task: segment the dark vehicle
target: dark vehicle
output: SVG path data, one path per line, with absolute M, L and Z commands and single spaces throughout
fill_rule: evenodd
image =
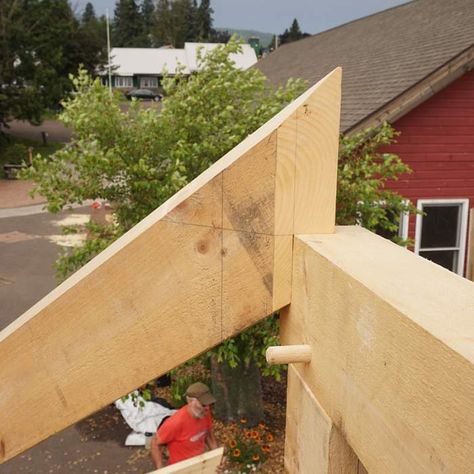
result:
M 158 102 L 162 99 L 161 95 L 152 91 L 148 89 L 134 89 L 136 90 L 129 91 L 126 95 L 127 99 L 130 100 L 134 98 L 142 100 L 153 100 Z

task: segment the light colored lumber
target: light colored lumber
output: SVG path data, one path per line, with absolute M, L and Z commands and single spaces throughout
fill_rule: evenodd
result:
M 466 263 L 466 278 L 474 282 L 474 208 L 471 208 L 469 215 L 469 225 L 467 241 L 468 243 L 468 247 Z
M 331 419 L 326 413 L 300 375 L 293 366 L 289 366 L 288 371 L 287 412 L 285 436 L 285 469 L 290 474 L 358 474 L 358 459 L 339 431 L 334 425 Z
M 330 105 L 339 101 L 339 92 L 332 83 L 326 82 L 322 87 L 322 97 L 318 99 L 314 96 L 310 97 L 305 105 L 296 110 L 296 126 L 297 130 L 296 147 L 295 189 L 294 216 L 294 234 L 315 233 L 334 233 L 336 201 L 334 194 L 337 184 L 337 161 L 333 159 L 338 156 L 339 135 L 334 133 L 339 127 L 340 114 Z M 319 230 L 315 231 L 315 222 Z M 315 162 L 317 166 L 310 165 Z
M 312 350 L 310 345 L 295 345 L 275 346 L 268 347 L 266 351 L 266 361 L 270 364 L 280 364 L 303 363 L 307 363 L 311 362 Z
M 357 474 L 368 474 L 368 472 L 363 464 L 362 464 L 359 459 L 358 464 L 358 469 Z
M 335 425 L 340 429 L 368 472 L 403 473 L 471 472 L 474 461 L 474 284 L 392 243 L 358 227 L 338 227 L 334 235 L 301 236 L 295 239 L 292 303 L 281 319 L 281 344 L 305 343 L 312 346 L 313 358 L 310 364 L 294 366 Z
M 215 474 L 223 456 L 224 448 L 222 447 L 209 451 L 203 454 L 180 462 L 151 472 L 150 474 Z
M 273 308 L 281 308 L 287 305 L 291 299 L 291 285 L 292 267 L 293 245 L 293 235 L 278 235 L 274 237 L 274 256 L 273 279 Z
M 318 474 L 327 472 L 328 466 L 329 439 L 332 427 L 332 421 L 322 408 L 294 367 L 290 366 L 288 372 L 287 407 L 285 437 L 285 469 L 289 474 L 310 473 Z
M 235 334 L 290 302 L 292 245 L 295 226 L 295 207 L 317 208 L 303 217 L 311 232 L 325 232 L 333 226 L 334 212 L 328 210 L 335 199 L 336 188 L 332 178 L 337 165 L 337 152 L 332 145 L 338 134 L 341 71 L 337 69 L 305 93 L 48 295 L 0 333 L 0 462 L 6 461 L 29 447 L 103 407 L 151 379 L 164 373 Z M 320 135 L 319 126 L 324 128 L 325 141 L 317 146 L 317 154 L 306 148 L 314 145 L 307 134 Z M 328 117 L 329 124 L 322 124 L 320 117 Z M 330 153 L 333 161 L 329 167 Z
M 364 474 L 362 465 L 356 455 L 339 429 L 333 424 L 332 427 L 329 439 L 328 467 L 327 474 Z

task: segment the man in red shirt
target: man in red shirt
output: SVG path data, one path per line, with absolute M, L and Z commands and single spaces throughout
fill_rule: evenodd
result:
M 151 453 L 152 459 L 157 469 L 163 467 L 162 450 L 162 445 L 168 445 L 169 457 L 168 465 L 173 464 L 204 453 L 206 443 L 210 449 L 217 449 L 217 443 L 212 430 L 212 419 L 210 409 L 210 405 L 216 401 L 209 389 L 205 384 L 198 382 L 189 386 L 186 392 L 187 404 L 165 421 L 158 429 L 155 437 L 151 443 Z

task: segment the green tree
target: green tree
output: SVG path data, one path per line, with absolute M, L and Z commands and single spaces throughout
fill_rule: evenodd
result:
M 297 41 L 305 37 L 310 36 L 308 33 L 302 33 L 298 22 L 296 18 L 295 18 L 292 23 L 289 29 L 285 29 L 284 33 L 281 35 L 279 35 L 279 44 L 283 44 L 292 42 Z
M 174 33 L 173 42 L 174 47 L 179 48 L 183 48 L 186 41 L 194 41 L 195 39 L 192 35 L 192 26 L 195 22 L 194 18 L 195 16 L 192 0 L 174 0 L 172 3 L 172 15 L 174 28 L 173 29 Z
M 47 160 L 38 157 L 29 171 L 29 177 L 36 182 L 36 190 L 48 198 L 48 210 L 56 212 L 66 205 L 100 197 L 114 203 L 119 225 L 119 233 L 129 229 L 183 186 L 194 178 L 298 95 L 303 90 L 302 81 L 290 80 L 286 86 L 273 91 L 268 86 L 262 73 L 253 69 L 243 71 L 236 69 L 228 53 L 240 51 L 240 45 L 232 40 L 226 47 L 219 46 L 205 57 L 198 59 L 204 69 L 186 79 L 181 75 L 163 80 L 165 98 L 161 112 L 157 114 L 154 109 L 143 109 L 133 102 L 129 110 L 121 111 L 119 97 L 109 95 L 107 88 L 101 86 L 98 80 L 93 81 L 83 70 L 74 80 L 75 95 L 64 101 L 64 111 L 60 117 L 64 123 L 75 130 L 71 145 L 56 153 L 53 159 Z M 94 255 L 87 255 L 81 264 Z
M 198 41 L 205 42 L 211 40 L 214 31 L 212 27 L 213 20 L 212 19 L 213 10 L 210 5 L 210 0 L 201 0 L 200 4 L 197 10 L 197 37 Z
M 82 24 L 87 24 L 97 20 L 95 12 L 93 5 L 89 2 L 86 5 L 86 6 L 82 15 L 81 20 Z
M 185 42 L 199 42 L 226 43 L 230 38 L 230 34 L 226 31 L 218 31 L 212 28 L 213 21 L 212 16 L 213 11 L 208 0 L 202 0 L 198 7 L 197 0 L 158 0 L 157 6 L 155 12 L 155 19 L 152 33 L 153 37 L 153 43 L 157 46 L 170 45 L 177 48 L 182 48 Z
M 379 152 L 380 148 L 394 142 L 398 134 L 389 124 L 385 123 L 376 129 L 371 129 L 348 136 L 341 136 L 339 151 L 337 205 L 336 220 L 339 225 L 350 225 L 359 224 L 370 230 L 381 234 L 401 244 L 406 244 L 398 236 L 398 228 L 400 221 L 400 217 L 403 212 L 416 213 L 416 208 L 399 194 L 386 187 L 387 182 L 397 180 L 400 175 L 411 173 L 411 169 L 396 154 Z
M 106 21 L 104 16 L 97 19 L 93 5 L 89 2 L 87 3 L 80 21 L 79 32 L 79 39 L 84 59 L 82 63 L 89 73 L 93 74 L 97 69 L 107 61 L 106 53 L 107 42 L 106 37 Z
M 146 46 L 147 41 L 145 31 L 143 18 L 138 5 L 134 0 L 117 0 L 114 12 L 114 18 L 112 24 L 112 44 L 116 47 L 141 47 Z
M 190 13 L 189 18 L 190 22 L 188 26 L 189 38 L 191 38 L 190 41 L 196 41 L 199 37 L 199 32 L 198 11 L 198 7 L 197 0 L 192 0 L 191 10 Z
M 141 13 L 143 21 L 143 28 L 144 47 L 152 47 L 152 33 L 154 22 L 154 13 L 155 9 L 153 0 L 143 0 L 141 7 Z
M 231 35 L 228 30 L 220 30 L 212 29 L 211 36 L 209 40 L 209 42 L 214 43 L 227 43 L 231 37 Z
M 73 250 L 61 257 L 58 264 L 62 278 L 77 269 L 134 225 L 270 118 L 303 91 L 305 84 L 299 80 L 292 80 L 277 90 L 271 89 L 262 73 L 254 69 L 243 71 L 236 69 L 228 55 L 241 47 L 232 39 L 225 47 L 219 46 L 202 59 L 202 68 L 186 80 L 180 76 L 164 80 L 166 94 L 160 114 L 153 109 L 143 109 L 133 102 L 129 110 L 122 111 L 117 96 L 111 96 L 98 80 L 93 81 L 83 70 L 73 81 L 76 93 L 64 103 L 63 121 L 74 130 L 72 143 L 49 158 L 36 157 L 24 176 L 35 181 L 35 190 L 47 198 L 49 211 L 57 212 L 67 205 L 99 198 L 105 199 L 114 204 L 117 225 L 111 226 L 91 226 L 91 237 L 82 248 Z M 260 371 L 277 376 L 278 368 L 266 366 L 264 356 L 265 348 L 278 340 L 278 317 L 274 316 L 220 345 L 211 355 L 217 391 L 224 385 L 229 389 L 221 399 L 227 402 L 219 413 L 227 418 L 246 410 L 251 421 L 258 421 L 262 415 L 258 388 Z M 370 214 L 353 207 L 352 201 L 366 200 L 370 205 L 383 199 L 390 204 L 401 205 L 398 196 L 385 193 L 380 173 L 392 179 L 406 169 L 397 158 L 376 153 L 377 147 L 394 138 L 386 125 L 383 132 L 374 132 L 342 140 L 340 170 L 342 191 L 338 196 L 338 219 L 344 223 L 362 221 Z M 363 183 L 369 179 L 372 191 L 368 192 Z M 364 173 L 352 170 L 365 169 Z
M 174 40 L 173 37 L 173 20 L 171 10 L 171 4 L 170 0 L 158 0 L 155 11 L 154 28 L 153 26 L 152 35 L 155 46 L 160 47 L 166 45 L 172 45 Z
M 36 191 L 47 197 L 49 211 L 58 211 L 69 204 L 82 202 L 87 199 L 102 198 L 114 203 L 117 226 L 93 226 L 89 229 L 93 237 L 82 247 L 62 256 L 57 265 L 63 277 L 82 265 L 130 228 L 271 117 L 303 91 L 303 81 L 289 81 L 287 85 L 276 90 L 271 90 L 262 73 L 254 69 L 243 71 L 236 69 L 228 54 L 239 51 L 241 46 L 232 40 L 227 46 L 214 49 L 206 58 L 199 58 L 203 69 L 186 80 L 180 76 L 164 80 L 165 98 L 161 114 L 152 109 L 141 109 L 138 103 L 133 103 L 128 111 L 122 111 L 118 97 L 111 96 L 98 80 L 93 81 L 83 70 L 73 81 L 76 93 L 64 103 L 63 121 L 75 131 L 70 145 L 56 153 L 52 159 L 35 158 L 32 166 L 25 175 L 36 182 Z M 269 320 L 248 333 L 226 343 L 216 354 L 215 362 L 238 367 L 241 361 L 248 366 L 256 359 L 258 364 L 263 364 L 263 342 L 275 341 L 276 327 L 273 320 Z M 235 354 L 234 347 L 240 347 L 241 354 Z
M 170 45 L 176 48 L 182 48 L 186 41 L 196 41 L 196 14 L 195 5 L 192 0 L 159 0 L 157 4 L 155 18 L 155 24 L 153 32 L 154 42 L 157 46 Z
M 70 88 L 69 73 L 75 71 L 80 63 L 86 64 L 92 69 L 88 51 L 84 51 L 79 24 L 67 0 L 5 0 L 0 3 L 0 82 L 2 86 L 0 93 L 0 127 L 13 118 L 29 120 L 34 123 L 39 123 L 45 108 L 55 106 Z
M 36 123 L 40 121 L 43 105 L 42 98 L 31 88 L 24 88 L 23 85 L 29 77 L 20 77 L 17 71 L 20 59 L 17 50 L 21 51 L 24 40 L 20 41 L 25 33 L 23 30 L 27 22 L 23 10 L 23 3 L 17 0 L 4 0 L 0 5 L 0 82 L 2 86 L 0 90 L 0 129 L 6 126 L 8 121 L 14 118 L 27 119 Z

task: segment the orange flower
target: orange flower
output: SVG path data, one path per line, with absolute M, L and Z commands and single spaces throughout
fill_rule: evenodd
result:
M 265 428 L 265 424 L 262 420 L 258 425 L 258 426 L 260 429 L 264 429 Z
M 260 458 L 258 454 L 254 454 L 252 457 L 252 460 L 255 461 L 259 461 Z
M 229 444 L 229 445 L 231 448 L 235 448 L 237 446 L 237 442 L 235 440 L 231 440 Z
M 242 424 L 246 424 L 247 423 L 247 419 L 244 417 L 240 419 L 240 423 Z
M 255 439 L 259 436 L 258 432 L 254 430 L 254 431 L 251 432 L 251 437 Z
M 262 451 L 266 452 L 270 452 L 271 449 L 269 445 L 265 445 L 262 447 Z
M 261 440 L 261 438 L 259 434 L 255 439 L 255 441 L 260 442 Z
M 253 432 L 249 431 L 246 430 L 244 434 L 245 438 L 250 439 L 252 438 L 252 433 Z
M 234 449 L 233 454 L 234 457 L 239 457 L 241 453 L 239 449 L 237 448 L 238 449 Z
M 272 442 L 273 440 L 274 439 L 272 434 L 270 433 L 268 433 L 267 436 L 267 440 L 268 442 Z

